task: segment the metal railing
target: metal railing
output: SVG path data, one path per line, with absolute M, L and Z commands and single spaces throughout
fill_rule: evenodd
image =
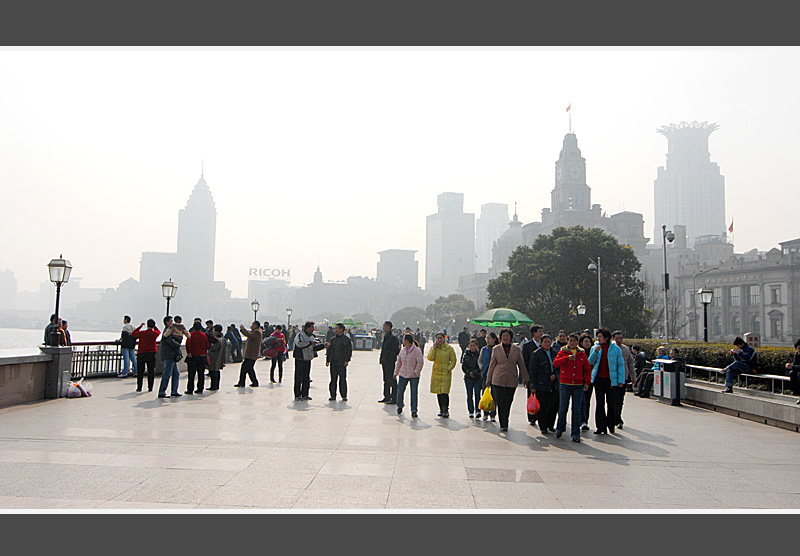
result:
M 776 382 L 780 384 L 780 393 L 784 395 L 784 387 L 791 382 L 788 376 L 765 374 L 760 374 L 740 373 L 737 377 L 737 386 L 741 388 L 744 381 L 744 388 L 749 388 L 750 384 L 762 383 L 761 381 L 769 380 L 771 385 L 771 393 L 776 393 L 775 388 Z M 724 369 L 694 365 L 685 365 L 688 378 L 694 378 L 695 372 L 702 374 L 704 380 L 717 383 L 719 379 L 724 378 L 726 373 Z
M 109 341 L 111 342 L 76 342 L 72 344 L 72 379 L 78 378 L 106 376 L 116 376 L 121 372 L 123 364 L 121 346 L 119 342 Z

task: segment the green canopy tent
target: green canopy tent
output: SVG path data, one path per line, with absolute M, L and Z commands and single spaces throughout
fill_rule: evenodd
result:
M 471 320 L 472 323 L 490 327 L 511 327 L 521 325 L 532 325 L 533 321 L 526 315 L 518 311 L 507 308 L 497 308 L 487 311 Z
M 362 321 L 354 319 L 351 317 L 346 317 L 332 322 L 335 324 L 340 323 L 347 327 L 360 326 L 364 324 Z

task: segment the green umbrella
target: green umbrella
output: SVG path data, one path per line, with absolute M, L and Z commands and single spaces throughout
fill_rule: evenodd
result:
M 487 311 L 471 320 L 472 323 L 479 324 L 489 327 L 509 327 L 521 325 L 529 325 L 534 324 L 532 320 L 524 314 L 518 311 L 507 308 L 497 308 Z
M 359 326 L 364 324 L 363 322 L 352 318 L 353 317 L 346 317 L 335 321 L 334 324 L 339 323 L 340 323 L 346 326 Z

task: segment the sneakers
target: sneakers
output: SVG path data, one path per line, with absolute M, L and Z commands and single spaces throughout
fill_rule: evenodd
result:
M 411 417 L 414 418 L 418 417 L 417 416 L 417 412 L 416 411 L 412 411 L 411 413 Z
M 726 387 L 726 388 L 722 390 L 722 393 L 733 393 L 732 387 Z
M 486 421 L 488 421 L 489 417 L 488 413 L 483 415 L 483 420 Z M 800 401 L 797 402 L 800 404 Z
M 342 400 L 343 401 L 347 402 L 346 401 L 348 400 L 347 397 L 343 397 Z
M 508 431 L 508 427 L 501 427 L 500 430 L 500 432 L 506 432 Z
M 584 423 L 581 424 L 581 430 L 586 431 L 590 430 L 588 424 L 584 422 Z
M 472 413 L 470 413 L 469 416 L 470 420 L 471 419 L 475 418 L 474 414 Z

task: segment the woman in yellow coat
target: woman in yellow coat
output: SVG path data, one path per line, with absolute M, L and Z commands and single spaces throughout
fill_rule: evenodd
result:
M 434 363 L 431 375 L 431 384 L 430 389 L 431 393 L 436 394 L 440 408 L 439 417 L 449 418 L 449 393 L 451 384 L 452 372 L 458 362 L 454 349 L 445 340 L 444 333 L 436 333 L 435 342 L 429 352 L 427 358 Z

